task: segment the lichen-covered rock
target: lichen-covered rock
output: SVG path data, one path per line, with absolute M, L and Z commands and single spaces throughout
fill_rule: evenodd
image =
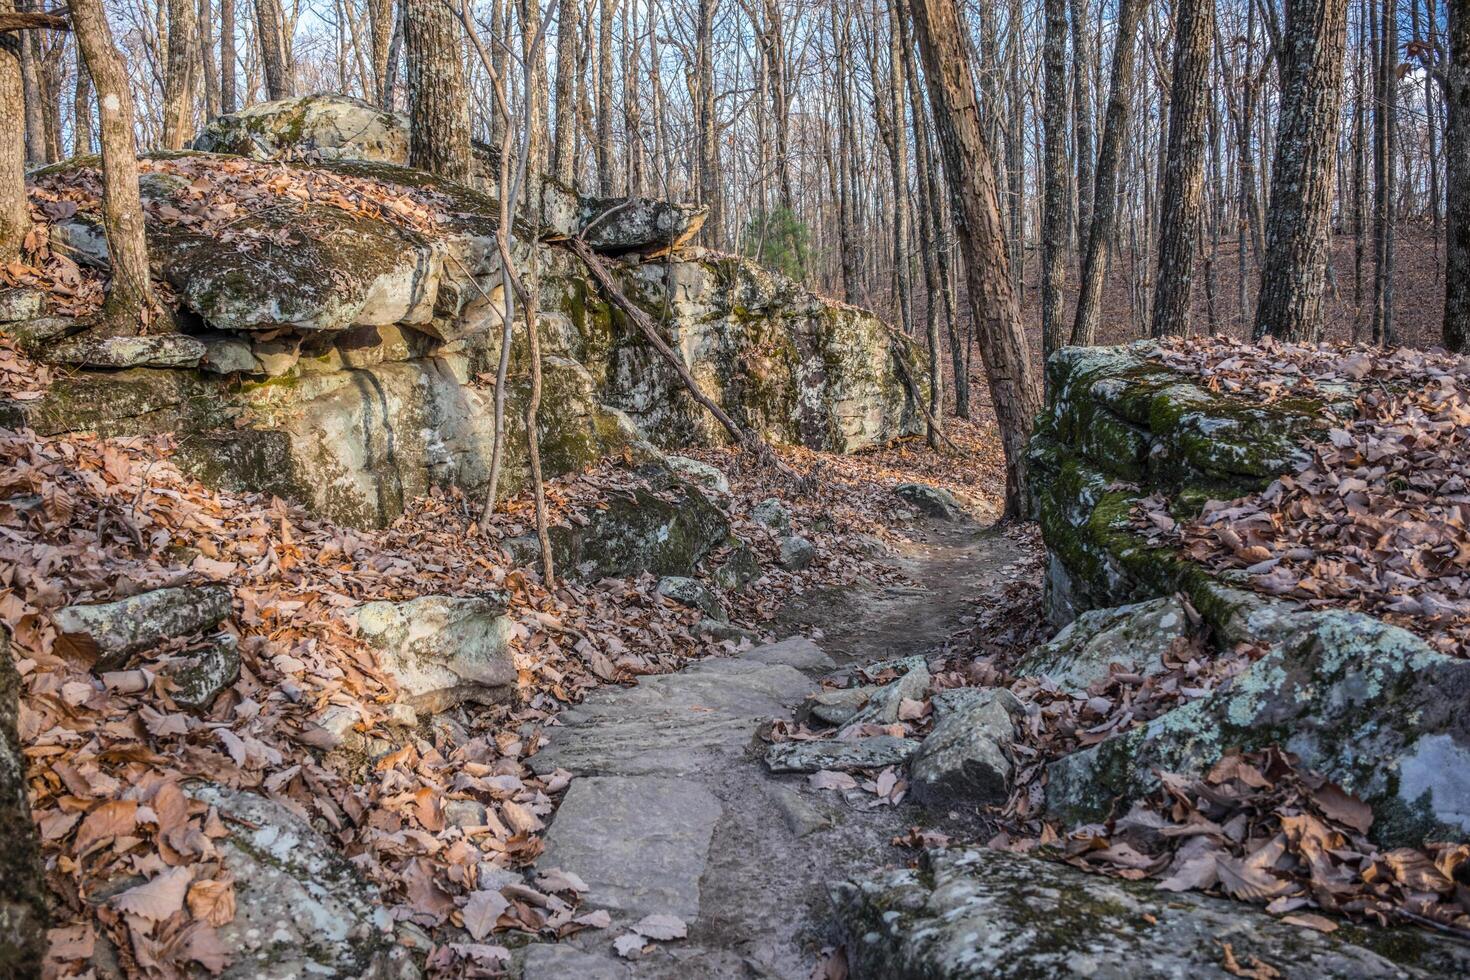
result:
M 725 610 L 717 597 L 707 586 L 695 579 L 682 576 L 665 576 L 658 582 L 657 593 L 682 605 L 702 611 L 710 618 L 716 620 L 724 620 L 728 618 Z
M 842 726 L 848 723 L 868 702 L 872 695 L 880 689 L 877 685 L 866 685 L 858 687 L 829 689 L 821 691 L 807 698 L 796 714 L 797 720 L 803 723 L 832 726 Z
M 864 724 L 889 725 L 899 720 L 899 715 L 903 700 L 919 701 L 925 698 L 933 679 L 923 656 L 914 656 L 886 662 L 881 667 L 903 671 L 898 678 L 877 688 L 868 699 L 864 707 L 848 721 L 848 727 Z M 868 676 L 874 676 L 877 672 L 877 664 L 867 669 Z
M 579 233 L 594 251 L 611 255 L 635 251 L 656 254 L 665 254 L 680 247 L 696 235 L 707 218 L 708 208 L 704 206 L 674 203 L 642 198 L 615 198 L 585 201 Z
M 919 803 L 937 806 L 980 806 L 1004 804 L 1010 794 L 1014 771 L 1009 748 L 1015 737 L 1014 716 L 1025 711 L 1017 698 L 1005 689 L 956 688 L 934 695 L 935 726 L 910 761 L 910 784 L 912 797 Z
M 583 527 L 556 526 L 550 530 L 556 563 L 566 572 L 590 580 L 606 577 L 624 577 L 644 572 L 660 575 L 691 577 L 702 560 L 730 535 L 728 518 L 696 487 L 679 479 L 662 466 L 649 466 L 640 471 L 651 483 L 611 498 L 606 508 L 593 512 Z
M 205 344 L 193 337 L 177 333 L 146 336 L 126 336 L 104 337 L 82 336 L 71 338 L 47 349 L 42 358 L 47 363 L 93 368 L 109 368 L 122 369 L 140 367 L 165 368 L 185 368 L 197 366 L 206 353 Z
M 417 711 L 439 712 L 465 702 L 492 704 L 513 698 L 517 675 L 510 643 L 516 626 L 507 615 L 504 598 L 476 597 L 424 596 L 402 602 L 376 601 L 361 606 L 355 613 L 356 633 L 376 651 L 379 667 L 396 681 L 401 698 Z
M 721 588 L 727 591 L 741 591 L 761 576 L 761 566 L 759 558 L 753 549 L 739 539 L 733 539 L 723 558 L 714 565 L 712 572 L 712 580 Z
M 664 462 L 671 470 L 682 478 L 697 483 L 705 489 L 724 496 L 730 493 L 728 478 L 717 468 L 702 461 L 679 455 L 667 455 Z
M 940 520 L 952 522 L 963 520 L 968 516 L 965 510 L 953 493 L 945 489 L 917 483 L 903 483 L 894 488 L 895 494 L 927 516 Z
M 112 669 L 124 665 L 130 656 L 169 638 L 186 637 L 218 625 L 230 613 L 232 597 L 229 589 L 221 586 L 163 588 L 110 602 L 62 607 L 51 612 L 50 617 L 57 634 L 57 649 L 63 653 L 94 664 L 97 669 Z
M 780 543 L 779 562 L 781 567 L 789 571 L 800 571 L 810 566 L 817 556 L 816 547 L 806 538 L 798 535 L 793 535 L 782 539 Z
M 0 624 L 0 826 L 5 829 L 4 842 L 0 844 L 0 976 L 22 978 L 39 977 L 46 950 L 47 900 L 39 842 L 32 817 L 25 775 L 26 764 L 16 726 L 21 681 L 10 654 L 10 630 Z
M 265 160 L 311 156 L 321 159 L 347 159 L 407 164 L 409 148 L 409 130 L 405 116 L 384 111 L 360 99 L 330 94 L 317 94 L 261 103 L 210 120 L 193 142 L 196 150 L 240 155 Z
M 1140 603 L 1084 612 L 1049 642 L 1034 648 L 1016 664 L 1013 672 L 1020 676 L 1046 676 L 1066 691 L 1085 691 L 1092 682 L 1107 678 L 1111 664 L 1119 664 L 1125 672 L 1150 676 L 1164 671 L 1163 656 L 1175 643 L 1190 634 L 1190 620 L 1182 602 L 1177 596 L 1169 596 Z
M 821 771 L 850 771 L 862 769 L 877 769 L 904 764 L 919 748 L 920 741 L 886 734 L 852 739 L 822 739 L 775 743 L 767 749 L 765 760 L 767 767 L 774 773 L 807 773 Z
M 750 517 L 776 534 L 790 534 L 792 527 L 792 515 L 790 507 L 778 498 L 767 498 L 760 501 L 752 507 Z
M 1096 820 L 1157 788 L 1157 771 L 1200 775 L 1231 749 L 1254 751 L 1276 744 L 1299 757 L 1303 768 L 1320 772 L 1374 808 L 1373 838 L 1386 846 L 1416 846 L 1426 840 L 1459 839 L 1470 833 L 1470 718 L 1463 708 L 1470 699 L 1470 662 L 1438 654 L 1410 633 L 1358 613 L 1328 612 L 1300 616 L 1296 630 L 1222 690 L 1174 709 L 1138 727 L 1051 763 L 1048 770 L 1047 808 L 1056 817 L 1069 823 Z
M 221 634 L 202 650 L 170 659 L 167 663 L 158 664 L 158 672 L 169 681 L 169 695 L 178 706 L 193 712 L 205 712 L 221 692 L 235 683 L 239 676 L 240 658 L 237 639 L 232 634 Z
M 960 848 L 926 852 L 922 868 L 878 871 L 866 877 L 828 885 L 854 976 L 914 980 L 1029 980 L 1059 977 L 1087 977 L 1103 980 L 1210 978 L 1229 980 L 1221 945 L 1228 943 L 1240 964 L 1258 958 L 1276 972 L 1257 974 L 1344 980 L 1360 978 L 1425 978 L 1463 974 L 1470 966 L 1465 949 L 1422 932 L 1407 943 L 1397 934 L 1344 927 L 1329 935 L 1285 923 L 1247 906 L 1193 893 L 1161 892 L 1148 883 L 1101 876 L 1060 864 L 1002 851 Z
M 20 321 L 32 320 L 42 315 L 44 294 L 40 289 L 24 288 L 0 288 L 0 323 L 8 324 Z
M 330 842 L 290 810 L 261 796 L 210 784 L 191 786 L 189 794 L 225 814 L 230 835 L 215 843 L 235 883 L 236 914 L 232 921 L 219 928 L 219 939 L 233 960 L 221 976 L 226 980 L 254 980 L 259 977 L 352 977 L 367 980 L 411 980 L 419 975 L 406 950 L 391 945 L 392 920 L 376 891 Z

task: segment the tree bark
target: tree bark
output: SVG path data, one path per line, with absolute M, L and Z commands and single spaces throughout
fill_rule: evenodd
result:
M 1107 259 L 1106 253 L 1112 242 L 1116 206 L 1118 174 L 1126 144 L 1140 16 L 1144 5 L 1142 0 L 1120 0 L 1115 51 L 1113 60 L 1109 100 L 1096 173 L 1093 197 L 1093 209 L 1071 339 L 1073 345 L 1091 345 L 1094 341 L 1100 312 L 1103 281 Z
M 392 73 L 390 62 L 396 21 L 397 5 L 393 0 L 368 0 L 368 13 L 372 72 L 375 88 L 372 93 L 365 93 L 385 111 L 391 111 L 393 99 Z
M 1175 42 L 1167 151 L 1160 213 L 1158 263 L 1153 309 L 1152 333 L 1156 337 L 1188 333 L 1193 264 L 1199 232 L 1203 190 L 1205 126 L 1211 111 L 1210 68 L 1215 27 L 1215 0 L 1177 0 Z
M 1044 131 L 1041 317 L 1044 361 L 1060 346 L 1063 314 L 1064 257 L 1067 241 L 1068 212 L 1066 199 L 1067 159 L 1067 94 L 1066 49 L 1068 25 L 1066 0 L 1045 0 L 1045 27 L 1043 51 L 1044 85 Z
M 294 96 L 294 76 L 284 12 L 280 0 L 254 0 L 255 4 L 258 40 L 264 73 L 267 98 L 273 101 Z
M 575 146 L 576 128 L 575 89 L 578 36 L 577 24 L 579 5 L 577 0 L 559 0 L 558 12 L 555 91 L 556 125 L 552 158 L 552 173 L 559 180 L 569 185 L 575 182 Z
M 1397 69 L 1397 0 L 1381 0 L 1377 92 L 1375 115 L 1375 189 L 1374 210 L 1375 244 L 1372 337 L 1374 344 L 1392 345 L 1395 341 L 1394 308 L 1394 246 L 1397 182 L 1397 91 L 1399 79 Z
M 1264 257 L 1254 333 L 1257 339 L 1268 334 L 1282 340 L 1315 341 L 1320 335 L 1329 214 L 1346 36 L 1346 0 L 1286 0 L 1281 71 L 1283 88 L 1272 172 Z
M 6 138 L 0 140 L 0 265 L 18 258 L 24 237 L 30 227 L 24 181 L 26 159 L 24 142 L 15 131 L 16 121 L 24 116 L 24 93 L 21 77 L 21 57 L 22 35 L 17 32 L 0 32 L 0 118 L 11 120 Z M 0 15 L 13 13 L 13 0 L 0 0 Z
M 612 25 L 614 13 L 614 0 L 600 0 L 598 29 L 597 92 L 597 140 L 596 153 L 599 193 L 604 197 L 610 197 L 615 194 L 613 152 L 613 86 Z
M 968 56 L 961 44 L 962 30 L 954 0 L 910 0 L 916 36 L 923 60 L 943 162 L 954 204 L 954 218 L 967 270 L 969 296 L 1007 464 L 1006 516 L 1019 518 L 1025 511 L 1026 445 L 1040 400 L 1009 272 L 1005 230 L 1000 215 L 992 160 L 981 132 Z
M 713 24 L 719 0 L 697 0 L 696 49 L 694 76 L 699 201 L 710 209 L 702 230 L 705 242 L 715 247 L 721 247 L 725 240 L 724 217 L 722 201 L 718 126 L 714 85 L 714 68 Z
M 219 54 L 220 84 L 220 104 L 221 112 L 227 114 L 235 112 L 238 107 L 236 77 L 236 11 L 235 0 L 220 0 L 220 50 Z
M 99 126 L 103 168 L 103 217 L 111 267 L 111 278 L 103 312 L 110 332 L 138 334 L 156 309 L 152 294 L 138 177 L 131 90 L 123 62 L 115 46 L 100 0 L 67 0 L 78 45 L 95 88 L 99 111 Z
M 73 110 L 73 131 L 72 154 L 76 156 L 91 154 L 94 132 L 92 110 L 93 99 L 91 81 L 83 60 L 79 56 L 77 60 Z
M 1470 11 L 1461 3 L 1450 2 L 1448 25 L 1449 55 L 1443 85 L 1448 123 L 1445 131 L 1446 209 L 1446 290 L 1442 334 L 1444 346 L 1451 351 L 1464 352 L 1470 344 Z
M 444 0 L 405 0 L 404 21 L 410 126 L 410 162 L 412 166 L 458 181 L 468 181 L 471 175 L 470 126 L 459 21 Z
M 1093 98 L 1092 75 L 1096 49 L 1090 34 L 1087 0 L 1070 0 L 1071 28 L 1073 55 L 1073 78 L 1075 101 L 1073 109 L 1075 137 L 1077 202 L 1077 243 L 1083 249 L 1089 237 L 1093 210 L 1094 171 L 1093 140 Z
M 168 20 L 167 61 L 163 102 L 163 123 L 162 144 L 164 149 L 182 150 L 192 135 L 197 29 L 195 0 L 167 0 Z

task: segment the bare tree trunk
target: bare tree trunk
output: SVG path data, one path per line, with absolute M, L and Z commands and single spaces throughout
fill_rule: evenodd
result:
M 552 160 L 552 173 L 558 180 L 570 185 L 575 183 L 575 141 L 576 129 L 575 88 L 578 35 L 577 21 L 579 6 L 577 0 L 560 0 L 558 10 L 557 69 L 555 83 L 556 129 Z
M 26 157 L 24 140 L 15 132 L 16 121 L 23 118 L 25 111 L 21 66 L 22 31 L 0 32 L 0 118 L 11 120 L 6 138 L 0 140 L 0 265 L 18 258 L 25 235 L 29 228 L 28 206 L 25 189 L 25 173 Z M 14 13 L 13 0 L 0 0 L 0 14 Z
M 368 0 L 368 9 L 370 53 L 374 90 L 368 95 L 369 101 L 375 101 L 385 112 L 393 109 L 393 93 L 391 61 L 397 22 L 397 4 L 392 0 Z
M 1040 400 L 1008 268 L 1005 230 L 1000 216 L 992 162 L 981 132 L 968 56 L 961 44 L 962 29 L 953 0 L 911 0 L 915 31 L 924 64 L 942 156 L 954 204 L 954 216 L 968 275 L 968 290 L 1007 464 L 1006 516 L 1018 517 L 1025 512 L 1026 444 Z
M 1200 223 L 1203 189 L 1205 126 L 1211 110 L 1210 69 L 1215 28 L 1215 0 L 1178 0 L 1176 7 L 1175 43 L 1167 154 L 1160 213 L 1158 267 L 1154 300 L 1152 333 L 1155 337 L 1188 333 L 1193 266 Z
M 1071 28 L 1073 55 L 1073 80 L 1075 99 L 1073 110 L 1075 137 L 1077 201 L 1077 241 L 1081 250 L 1089 239 L 1093 209 L 1094 173 L 1092 72 L 1097 50 L 1090 33 L 1087 0 L 1070 0 Z
M 168 24 L 167 64 L 164 89 L 162 145 L 164 149 L 175 150 L 182 149 L 192 136 L 197 29 L 195 0 L 167 0 Z
M 1021 82 L 1022 36 L 1022 10 L 1020 0 L 1009 0 L 1007 42 L 1008 89 L 1007 96 L 1009 118 L 1005 130 L 1005 148 L 1008 191 L 1007 206 L 1010 230 L 1010 268 L 1018 304 L 1024 302 L 1025 212 L 1024 135 L 1025 105 Z
M 1397 144 L 1397 89 L 1399 80 L 1397 68 L 1397 0 L 1381 0 L 1381 13 L 1378 60 L 1378 87 L 1375 117 L 1375 195 L 1374 206 L 1375 244 L 1372 338 L 1375 344 L 1392 345 L 1395 341 L 1394 308 L 1394 244 L 1396 210 Z
M 68 0 L 74 33 L 97 93 L 103 172 L 103 216 L 111 267 L 111 278 L 103 312 L 110 333 L 141 333 L 156 309 L 152 293 L 138 179 L 132 97 L 127 75 L 111 34 L 100 0 Z
M 28 164 L 40 164 L 48 162 L 45 119 L 42 111 L 37 44 L 33 31 L 22 31 L 15 34 L 19 49 L 19 70 L 23 96 L 23 115 L 11 118 L 24 120 L 25 159 Z
M 211 33 L 214 22 L 211 0 L 198 0 L 198 12 L 197 16 L 198 32 L 197 41 L 201 54 L 200 62 L 196 70 L 200 72 L 199 76 L 204 97 L 206 119 L 212 119 L 220 114 L 220 79 L 215 62 L 214 39 Z
M 238 107 L 237 90 L 236 85 L 235 0 L 220 0 L 220 104 L 221 112 L 228 114 L 236 111 Z
M 1272 175 L 1264 260 L 1254 333 L 1255 338 L 1270 335 L 1282 340 L 1313 341 L 1320 336 L 1330 200 L 1342 82 L 1341 72 L 1346 38 L 1346 0 L 1286 0 L 1281 66 L 1283 88 Z
M 1448 23 L 1449 57 L 1442 86 L 1449 117 L 1444 140 L 1446 159 L 1446 291 L 1442 333 L 1444 346 L 1451 351 L 1464 352 L 1470 339 L 1470 11 L 1461 3 L 1450 2 Z
M 291 61 L 285 16 L 280 0 L 255 0 L 258 41 L 264 72 L 268 100 L 277 100 L 294 96 L 294 75 Z
M 613 154 L 613 92 L 612 24 L 614 12 L 614 0 L 600 0 L 598 33 L 597 88 L 597 142 L 596 153 L 599 193 L 604 197 L 611 197 L 615 192 Z
M 77 60 L 73 112 L 73 133 L 72 152 L 74 156 L 91 154 L 94 133 L 91 79 L 83 59 L 79 56 Z
M 1117 200 L 1118 173 L 1126 143 L 1140 15 L 1144 5 L 1142 0 L 1120 0 L 1109 100 L 1097 168 L 1093 200 L 1093 216 L 1090 226 L 1071 340 L 1074 345 L 1093 344 L 1100 314 L 1102 288 L 1107 258 L 1106 253 L 1112 242 Z
M 1063 290 L 1068 218 L 1065 185 L 1067 177 L 1067 94 L 1066 48 L 1068 28 L 1066 0 L 1046 0 L 1043 56 L 1044 74 L 1044 130 L 1041 317 L 1044 361 L 1060 346 L 1064 309 Z
M 710 209 L 703 229 L 705 241 L 715 247 L 722 247 L 725 241 L 723 205 L 721 200 L 719 138 L 714 87 L 714 67 L 713 24 L 719 0 L 697 0 L 696 51 L 694 76 L 696 129 L 698 144 L 698 184 L 700 201 Z
M 454 180 L 467 181 L 471 174 L 470 127 L 462 50 L 458 20 L 444 0 L 405 0 L 405 32 L 410 124 L 410 164 Z

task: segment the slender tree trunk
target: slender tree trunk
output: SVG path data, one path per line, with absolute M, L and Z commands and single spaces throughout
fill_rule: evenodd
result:
M 1167 153 L 1160 211 L 1158 267 L 1154 300 L 1152 333 L 1155 337 L 1188 333 L 1193 266 L 1200 223 L 1203 190 L 1205 127 L 1211 111 L 1210 69 L 1215 23 L 1215 0 L 1178 0 L 1176 11 L 1175 44 Z
M 386 111 L 391 111 L 393 98 L 391 58 L 397 21 L 397 4 L 392 0 L 368 0 L 368 26 L 372 72 L 374 88 L 368 97 Z
M 719 136 L 714 85 L 714 64 L 713 26 L 719 0 L 697 0 L 698 10 L 696 27 L 695 96 L 699 200 L 710 209 L 703 230 L 705 242 L 715 247 L 723 247 L 726 237 L 721 189 Z
M 552 160 L 552 173 L 559 180 L 569 185 L 575 184 L 575 148 L 576 120 L 575 101 L 576 53 L 578 42 L 577 24 L 579 5 L 577 0 L 559 0 L 558 13 L 557 66 L 555 85 L 556 128 Z
M 235 0 L 220 0 L 220 104 L 221 112 L 226 114 L 235 112 L 239 106 L 237 95 L 236 77 L 235 15 L 236 11 Z
M 24 141 L 26 162 L 33 165 L 46 163 L 48 158 L 45 121 L 42 109 L 42 100 L 39 75 L 39 61 L 35 31 L 14 32 L 19 52 L 19 70 L 23 96 L 23 106 L 22 115 L 10 118 L 24 120 Z
M 1075 100 L 1073 109 L 1075 136 L 1077 202 L 1077 241 L 1083 250 L 1089 238 L 1093 209 L 1094 173 L 1093 126 L 1093 96 L 1092 77 L 1096 51 L 1090 31 L 1087 0 L 1070 0 L 1071 28 L 1073 55 L 1073 81 Z
M 443 0 L 405 0 L 405 32 L 410 124 L 410 161 L 413 166 L 459 181 L 468 181 L 471 174 L 470 129 L 463 57 L 458 19 Z
M 1470 12 L 1462 3 L 1450 2 L 1448 23 L 1449 57 L 1443 87 L 1448 116 L 1444 142 L 1446 157 L 1446 291 L 1442 333 L 1444 346 L 1451 351 L 1465 352 L 1470 344 Z
M 294 96 L 294 73 L 290 58 L 285 16 L 280 0 L 254 0 L 256 13 L 257 36 L 265 78 L 266 93 L 269 100 L 277 100 Z
M 10 121 L 5 139 L 0 139 L 0 265 L 18 258 L 24 237 L 30 227 L 24 180 L 26 157 L 24 140 L 16 132 L 16 121 L 22 119 L 25 111 L 21 67 L 22 32 L 0 32 L 0 117 Z M 13 0 L 0 0 L 0 14 L 15 13 Z
M 115 45 L 100 0 L 68 0 L 73 29 L 97 94 L 103 170 L 103 216 L 111 267 L 111 278 L 103 312 L 110 332 L 135 334 L 143 331 L 156 308 L 152 292 L 138 179 L 132 96 L 126 72 Z
M 1025 94 L 1022 90 L 1021 71 L 1023 38 L 1022 25 L 1022 6 L 1020 0 L 1010 0 L 1007 25 L 1008 105 L 1009 118 L 1006 128 L 1005 147 L 1008 190 L 1007 203 L 1010 231 L 1010 268 L 1018 303 L 1024 305 L 1025 214 L 1025 165 L 1024 158 Z
M 192 136 L 197 30 L 195 0 L 167 0 L 169 23 L 163 110 L 162 148 L 173 150 L 182 149 Z
M 912 0 L 915 33 L 923 59 L 944 166 L 953 199 L 955 220 L 968 274 L 968 291 L 1007 463 L 1006 515 L 1019 518 L 1025 511 L 1026 444 L 1040 400 L 1008 267 L 1005 230 L 1000 216 L 992 161 L 981 132 L 968 56 L 961 44 L 962 29 L 953 0 Z
M 1379 34 L 1377 107 L 1375 117 L 1375 246 L 1372 339 L 1375 344 L 1392 345 L 1395 341 L 1394 306 L 1394 244 L 1396 211 L 1397 143 L 1397 89 L 1398 85 L 1397 0 L 1381 0 L 1381 17 Z
M 220 77 L 216 66 L 213 31 L 215 22 L 211 0 L 198 0 L 198 32 L 197 41 L 201 55 L 200 61 L 196 69 L 199 73 L 200 84 L 204 97 L 206 119 L 212 119 L 220 114 Z
M 1315 341 L 1320 335 L 1322 319 L 1321 307 L 1328 242 L 1328 222 L 1342 81 L 1342 66 L 1346 37 L 1346 0 L 1286 0 L 1281 71 L 1283 87 L 1271 183 L 1265 254 L 1253 336 L 1270 335 L 1282 340 Z
M 1073 345 L 1093 344 L 1101 311 L 1101 297 L 1107 258 L 1106 253 L 1112 242 L 1116 207 L 1118 174 L 1126 144 L 1140 17 L 1144 0 L 1120 0 L 1109 99 L 1095 181 L 1093 210 L 1071 339 Z
M 94 132 L 93 119 L 93 101 L 91 81 L 83 59 L 79 56 L 77 60 L 75 86 L 73 105 L 73 133 L 72 152 L 74 156 L 90 154 L 92 150 Z
M 1065 186 L 1068 172 L 1066 153 L 1067 101 L 1066 47 L 1068 30 L 1066 0 L 1045 0 L 1044 71 L 1044 130 L 1041 317 L 1044 360 L 1048 359 L 1061 343 L 1062 320 L 1064 313 L 1063 287 L 1065 278 L 1064 257 L 1066 251 L 1068 218 Z
M 596 152 L 599 194 L 610 198 L 615 192 L 613 154 L 613 88 L 612 25 L 614 13 L 614 0 L 600 0 L 597 73 L 598 80 L 597 99 L 597 143 Z

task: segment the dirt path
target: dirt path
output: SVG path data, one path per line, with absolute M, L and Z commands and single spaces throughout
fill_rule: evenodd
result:
M 567 768 L 576 775 L 553 821 L 539 869 L 558 867 L 577 873 L 590 885 L 583 905 L 613 911 L 613 929 L 585 931 L 563 944 L 530 946 L 516 958 L 526 980 L 566 977 L 773 977 L 805 980 L 829 932 L 825 884 L 906 857 L 889 842 L 915 819 L 908 807 L 857 807 L 809 786 L 805 777 L 770 775 L 758 753 L 757 729 L 772 717 L 786 717 L 817 685 L 814 679 L 844 664 L 866 663 L 938 649 L 963 629 L 984 578 L 1013 559 L 1009 540 L 976 524 L 915 524 L 893 562 L 926 589 L 873 586 L 822 590 L 795 598 L 779 620 L 778 635 L 822 635 L 820 646 L 799 639 L 692 665 L 679 673 L 646 678 L 636 687 L 601 691 L 570 712 L 533 764 L 539 771 Z M 658 944 L 635 960 L 619 959 L 612 942 L 647 915 L 674 915 L 689 925 L 688 939 Z

